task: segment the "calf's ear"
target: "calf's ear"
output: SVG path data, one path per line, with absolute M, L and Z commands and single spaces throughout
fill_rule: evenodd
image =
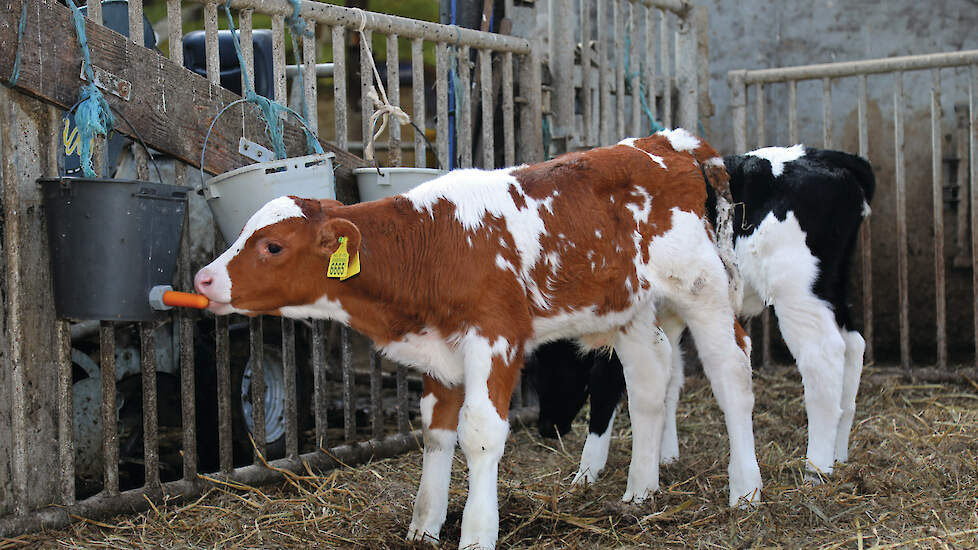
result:
M 358 252 L 361 242 L 361 233 L 354 223 L 344 218 L 326 219 L 319 227 L 319 249 L 321 254 L 328 257 L 339 248 L 339 237 L 347 237 L 347 250 L 352 260 Z

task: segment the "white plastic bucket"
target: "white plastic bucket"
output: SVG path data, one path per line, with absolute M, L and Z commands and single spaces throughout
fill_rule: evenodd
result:
M 446 173 L 442 170 L 427 168 L 399 167 L 380 167 L 378 175 L 378 168 L 357 168 L 353 172 L 356 177 L 361 202 L 371 201 L 404 193 L 421 184 L 434 179 Z
M 336 198 L 333 165 L 334 152 L 327 153 L 256 163 L 227 172 L 204 182 L 204 195 L 223 236 L 229 244 L 235 240 L 250 217 L 267 202 L 278 197 L 289 195 L 315 199 Z

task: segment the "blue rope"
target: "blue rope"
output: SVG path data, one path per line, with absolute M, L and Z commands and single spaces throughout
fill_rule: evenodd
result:
M 298 70 L 298 84 L 299 88 L 302 92 L 301 113 L 303 119 L 308 119 L 307 106 L 305 99 L 304 66 L 303 56 L 298 48 L 297 36 L 302 36 L 303 42 L 311 37 L 311 34 L 307 32 L 307 26 L 305 20 L 301 16 L 301 0 L 288 0 L 294 9 L 291 15 L 284 20 L 289 25 L 291 32 L 291 40 L 294 54 Z M 318 143 L 310 133 L 306 132 L 307 150 L 314 151 L 317 149 Z
M 629 73 L 626 69 L 626 77 L 634 92 L 635 88 L 634 79 L 638 76 L 638 91 L 640 98 L 642 108 L 651 125 L 651 134 L 666 129 L 661 124 L 656 121 L 649 106 L 646 101 L 647 89 L 645 85 L 641 80 L 641 69 Z M 629 67 L 629 57 L 631 46 L 631 40 L 630 35 L 626 35 L 625 40 L 625 51 L 624 62 L 625 68 Z
M 22 11 L 18 26 L 17 38 L 18 42 L 13 65 L 9 82 L 9 86 L 15 86 L 19 78 L 21 58 L 21 48 L 26 21 L 28 3 L 24 2 L 22 5 Z
M 74 24 L 81 52 L 83 56 L 83 67 L 89 84 L 80 87 L 78 105 L 74 117 L 74 121 L 79 133 L 79 153 L 81 167 L 85 176 L 91 178 L 95 177 L 92 160 L 92 144 L 96 134 L 107 135 L 112 131 L 115 121 L 109 106 L 101 92 L 96 88 L 85 28 L 85 19 L 80 10 L 73 2 L 67 2 L 68 6 L 73 10 Z
M 235 50 L 241 69 L 244 85 L 244 100 L 257 105 L 266 124 L 266 134 L 271 142 L 277 158 L 282 159 L 287 157 L 285 149 L 283 134 L 284 127 L 283 114 L 288 112 L 299 119 L 305 132 L 309 149 L 321 154 L 325 151 L 306 126 L 305 118 L 286 106 L 257 94 L 254 90 L 247 73 L 240 46 L 230 9 L 231 0 L 227 0 L 224 7 Z M 294 7 L 298 0 L 294 0 Z

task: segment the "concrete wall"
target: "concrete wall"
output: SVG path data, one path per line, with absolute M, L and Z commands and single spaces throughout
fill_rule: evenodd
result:
M 752 69 L 952 51 L 978 48 L 978 3 L 974 0 L 949 0 L 930 2 L 895 0 L 889 2 L 828 0 L 771 2 L 753 0 L 702 1 L 710 13 L 710 43 L 711 97 L 716 109 L 709 136 L 717 148 L 731 153 L 733 145 L 726 72 L 735 69 Z M 934 361 L 934 284 L 932 180 L 931 173 L 930 72 L 915 72 L 904 76 L 908 232 L 909 236 L 911 337 L 915 365 Z M 898 357 L 898 313 L 896 284 L 895 199 L 893 188 L 893 76 L 869 77 L 870 103 L 869 116 L 870 158 L 877 173 L 877 190 L 872 215 L 874 296 L 877 357 L 887 363 Z M 948 291 L 948 338 L 952 360 L 971 360 L 974 348 L 972 311 L 971 268 L 955 267 L 950 259 L 959 251 L 957 238 L 957 206 L 944 203 Z M 856 129 L 857 79 L 844 79 L 834 82 L 832 95 L 833 147 L 858 152 Z M 799 84 L 798 104 L 801 141 L 809 145 L 822 146 L 822 121 L 821 81 Z M 942 73 L 943 134 L 949 137 L 957 123 L 954 106 L 968 101 L 967 71 L 946 69 Z M 767 86 L 767 145 L 787 145 L 787 87 L 780 84 Z M 757 146 L 754 127 L 754 88 L 750 89 L 748 146 Z M 861 318 L 859 289 L 852 296 L 857 318 Z M 954 157 L 953 141 L 944 141 L 944 157 Z M 945 161 L 946 178 L 954 165 L 954 160 Z

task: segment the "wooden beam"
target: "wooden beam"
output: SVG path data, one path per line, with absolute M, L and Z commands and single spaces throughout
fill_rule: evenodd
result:
M 138 45 L 108 28 L 86 21 L 86 31 L 93 65 L 131 92 L 128 101 L 112 93 L 104 93 L 109 104 L 125 116 L 150 147 L 162 151 L 194 166 L 199 166 L 201 150 L 208 128 L 220 109 L 241 97 L 172 62 L 154 50 Z M 51 0 L 7 0 L 7 7 L 0 15 L 0 81 L 10 86 L 15 55 L 20 53 L 20 70 L 14 88 L 63 109 L 70 108 L 77 100 L 79 88 L 84 82 L 81 77 L 81 57 L 70 9 Z M 267 144 L 262 125 L 253 121 L 259 112 L 256 106 L 248 104 L 231 108 L 215 125 L 208 142 L 204 170 L 213 174 L 223 173 L 252 162 L 237 152 L 240 137 Z M 336 154 L 337 193 L 347 199 L 355 186 L 352 169 L 367 165 L 362 159 L 332 144 L 323 142 L 323 148 Z M 288 120 L 284 131 L 287 153 L 296 156 L 305 154 L 305 140 L 297 121 Z M 22 37 L 18 42 L 18 26 L 23 2 L 28 2 L 26 25 Z M 135 137 L 123 121 L 117 120 L 116 131 Z M 245 125 L 241 109 L 245 110 L 249 122 Z

